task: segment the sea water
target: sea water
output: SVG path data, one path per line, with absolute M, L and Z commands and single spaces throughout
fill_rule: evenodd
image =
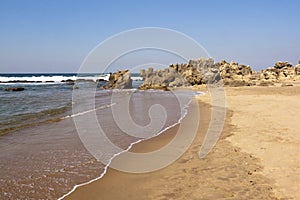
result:
M 79 87 L 75 92 L 94 90 L 92 111 L 88 101 L 84 101 L 86 96 L 82 95 L 82 101 L 73 100 L 74 94 L 73 85 L 64 81 L 78 79 L 75 74 L 1 74 L 0 79 L 0 128 L 2 135 L 0 139 L 0 199 L 56 199 L 70 192 L 76 186 L 102 177 L 105 173 L 107 162 L 102 162 L 94 158 L 82 143 L 78 134 L 78 128 L 73 121 L 75 116 L 82 116 L 93 111 L 99 124 L 111 142 L 121 149 L 126 150 L 133 144 L 146 138 L 137 135 L 133 136 L 121 130 L 115 120 L 113 109 L 119 103 L 123 101 L 122 96 L 130 93 L 131 97 L 128 104 L 124 109 L 128 110 L 133 121 L 140 126 L 145 126 L 151 122 L 149 111 L 152 105 L 159 105 L 164 108 L 166 115 L 165 123 L 161 129 L 147 136 L 149 138 L 161 133 L 161 131 L 173 126 L 179 122 L 186 114 L 186 108 L 179 105 L 178 96 L 171 91 L 150 90 L 142 91 L 135 89 L 131 90 L 105 90 L 99 89 L 104 80 L 108 80 L 108 74 L 92 74 L 80 76 L 81 81 L 75 85 Z M 24 87 L 25 91 L 13 92 L 4 91 L 8 87 Z M 194 94 L 190 92 L 178 92 L 186 98 L 186 106 Z M 133 77 L 133 84 L 135 88 L 142 83 L 138 74 Z M 107 150 L 103 150 L 109 160 L 119 153 Z M 74 105 L 79 106 L 81 110 L 74 112 Z

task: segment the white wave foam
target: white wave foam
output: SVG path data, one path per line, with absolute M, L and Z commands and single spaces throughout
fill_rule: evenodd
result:
M 43 75 L 39 76 L 23 76 L 17 77 L 0 76 L 0 82 L 6 83 L 13 82 L 39 82 L 44 83 L 49 82 L 53 82 L 57 83 L 69 80 L 75 81 L 78 80 L 88 80 L 92 81 L 103 80 L 108 81 L 109 77 L 109 74 L 104 74 L 106 75 L 87 76 L 62 76 L 64 75 L 47 76 Z
M 76 78 L 76 76 L 42 76 L 27 76 L 22 77 L 0 77 L 0 82 L 47 82 L 51 81 L 56 82 L 62 82 L 62 81 L 70 79 L 71 80 L 75 80 Z
M 0 83 L 17 83 L 15 82 L 24 83 L 50 83 L 48 82 L 56 83 L 60 83 L 64 81 L 70 80 L 74 81 L 79 80 L 93 81 L 95 82 L 99 80 L 109 81 L 109 74 L 101 74 L 103 75 L 87 76 L 69 76 L 59 75 L 49 76 L 45 75 L 37 76 L 17 76 L 13 77 L 5 76 L 0 76 Z M 141 81 L 143 80 L 142 77 L 132 77 L 130 78 L 134 81 Z
M 139 77 L 131 77 L 132 81 L 143 81 L 143 78 L 138 76 Z
M 102 109 L 111 107 L 111 106 L 115 105 L 115 103 L 111 103 L 113 104 L 105 105 L 101 106 L 94 109 L 89 110 L 82 112 L 71 115 L 66 116 L 61 118 L 61 119 L 65 119 L 74 117 L 84 115 L 91 112 Z

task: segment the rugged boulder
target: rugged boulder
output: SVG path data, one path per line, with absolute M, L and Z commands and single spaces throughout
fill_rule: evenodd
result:
M 293 65 L 287 62 L 285 62 L 277 61 L 274 66 L 261 71 L 260 76 L 260 80 L 266 80 L 274 82 L 280 82 L 288 80 L 294 80 L 296 74 L 296 70 L 293 66 Z
M 276 62 L 274 66 L 266 69 L 258 73 L 248 66 L 234 62 L 229 63 L 223 60 L 215 64 L 213 58 L 206 59 L 202 58 L 197 60 L 191 60 L 185 64 L 171 64 L 168 68 L 164 69 L 155 70 L 152 68 L 145 70 L 141 70 L 140 74 L 145 82 L 140 87 L 140 89 L 166 89 L 174 87 L 189 86 L 207 84 L 214 84 L 219 85 L 223 83 L 219 80 L 223 80 L 224 86 L 230 86 L 234 87 L 258 85 L 259 86 L 270 86 L 277 82 L 282 82 L 300 80 L 300 63 L 295 67 L 291 64 L 287 62 Z M 117 72 L 110 75 L 108 87 L 107 85 L 106 88 L 131 88 L 132 82 L 130 76 L 130 72 L 127 70 Z
M 157 70 L 153 70 L 153 68 L 149 68 L 148 70 L 141 70 L 140 74 L 143 78 L 144 82 L 140 87 L 140 89 L 162 89 L 170 87 L 175 87 L 195 85 L 199 85 L 208 83 L 212 83 L 216 82 L 220 80 L 220 76 L 218 74 L 218 70 L 214 64 L 214 60 L 210 58 L 208 59 L 202 59 L 196 60 L 191 60 L 186 64 L 172 64 L 166 69 Z
M 201 58 L 197 60 L 190 60 L 188 64 L 182 64 L 170 65 L 170 68 L 174 69 L 187 81 L 189 85 L 199 85 L 203 84 L 214 83 L 220 80 L 220 77 L 218 73 L 218 69 L 216 67 L 212 58 L 207 59 L 203 58 Z
M 103 86 L 104 89 L 128 89 L 132 88 L 132 83 L 131 74 L 129 70 L 124 70 L 122 71 L 118 71 L 114 73 L 111 73 L 109 79 L 108 85 Z
M 242 65 L 237 64 L 239 63 L 233 62 L 233 61 L 229 63 L 224 60 L 221 61 L 217 63 L 216 64 L 216 65 L 220 72 L 220 75 L 223 80 L 224 85 L 227 86 L 231 86 L 235 87 L 242 86 L 246 86 L 255 85 L 256 83 L 256 79 L 257 75 L 255 71 L 254 72 L 250 66 Z
M 149 70 L 141 70 L 140 74 L 144 81 L 144 83 L 138 88 L 143 89 L 162 89 L 166 90 L 169 87 L 174 87 L 187 86 L 187 82 L 183 79 L 177 71 L 171 68 L 168 68 L 159 70 L 155 70 L 152 68 L 147 69 Z
M 295 68 L 295 75 L 300 75 L 300 61 L 299 59 L 298 63 Z
M 197 60 L 191 60 L 186 64 L 171 64 L 168 69 L 158 70 L 154 71 L 152 67 L 147 70 L 142 70 L 141 75 L 144 80 L 144 84 L 140 87 L 143 89 L 169 87 L 187 86 L 190 85 L 212 84 L 221 83 L 219 82 L 222 78 L 225 86 L 246 86 L 255 85 L 258 79 L 259 79 L 259 75 L 249 66 L 244 65 L 240 65 L 234 61 L 229 63 L 223 60 L 215 64 L 213 58 L 206 59 L 202 58 Z

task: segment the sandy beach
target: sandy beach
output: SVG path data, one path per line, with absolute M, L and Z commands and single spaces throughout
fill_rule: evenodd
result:
M 300 141 L 298 127 L 300 106 L 298 102 L 300 88 L 297 84 L 293 87 L 248 87 L 226 88 L 227 114 L 222 135 L 214 149 L 203 159 L 198 159 L 198 153 L 209 124 L 211 107 L 209 92 L 197 98 L 201 110 L 200 123 L 197 135 L 189 149 L 177 161 L 165 168 L 149 173 L 137 174 L 125 173 L 109 168 L 106 175 L 102 178 L 92 183 L 78 188 L 64 199 L 299 199 L 300 168 L 299 159 L 299 145 Z M 160 136 L 134 145 L 131 151 L 138 152 L 150 152 L 168 143 L 174 136 L 179 126 L 170 129 Z M 182 122 L 180 126 L 187 125 L 191 119 L 189 114 Z M 191 109 L 198 104 L 192 104 Z
M 172 0 L 134 1 L 40 1 L 36 0 L 24 1 L 0 0 L 0 200 L 28 199 L 33 200 L 258 200 L 300 200 L 300 14 L 300 0 L 288 1 L 176 1 Z
M 233 135 L 226 139 L 236 146 L 240 147 L 243 152 L 249 153 L 255 157 L 259 158 L 260 165 L 263 166 L 262 175 L 271 179 L 274 183 L 272 187 L 276 197 L 284 199 L 300 199 L 300 144 L 300 134 L 299 129 L 300 115 L 299 117 L 300 109 L 299 99 L 300 97 L 300 84 L 294 83 L 293 87 L 265 87 L 241 88 L 228 88 L 227 97 L 228 107 L 234 111 L 230 122 L 236 127 L 232 131 Z

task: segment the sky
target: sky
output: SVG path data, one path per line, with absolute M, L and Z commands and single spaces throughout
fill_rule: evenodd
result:
M 146 27 L 160 27 L 180 32 L 192 38 L 200 44 L 216 62 L 224 59 L 228 61 L 233 60 L 242 64 L 250 65 L 257 70 L 273 66 L 276 61 L 288 61 L 295 65 L 300 59 L 300 1 L 286 0 L 241 0 L 237 1 L 231 0 L 176 0 L 128 0 L 124 1 L 120 0 L 101 1 L 83 0 L 0 0 L 0 73 L 43 72 L 77 72 L 79 68 L 92 49 L 111 36 L 130 29 Z M 129 58 L 124 65 L 131 65 Z

